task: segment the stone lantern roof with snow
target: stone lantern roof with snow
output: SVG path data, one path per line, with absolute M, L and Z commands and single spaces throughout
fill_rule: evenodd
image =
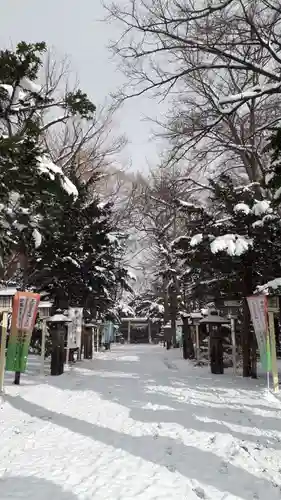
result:
M 227 318 L 219 315 L 217 311 L 210 311 L 207 316 L 206 316 L 200 320 L 200 324 L 204 324 L 217 325 L 229 324 L 230 322 L 231 321 Z
M 52 316 L 47 319 L 47 322 L 50 323 L 69 323 L 73 321 L 70 318 L 63 314 L 59 312 L 57 312 Z

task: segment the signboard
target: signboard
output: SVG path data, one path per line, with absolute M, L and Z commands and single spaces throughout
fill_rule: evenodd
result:
M 24 372 L 26 368 L 29 346 L 32 333 L 36 319 L 37 311 L 40 300 L 40 296 L 41 295 L 29 292 L 17 292 L 14 297 L 13 303 L 12 314 L 11 332 L 10 332 L 6 363 L 6 370 L 16 372 Z
M 275 296 L 271 296 L 267 298 L 268 302 L 268 310 L 269 312 L 278 313 L 279 311 L 279 297 Z
M 256 295 L 254 296 L 247 297 L 247 300 L 254 329 L 260 353 L 261 363 L 263 368 L 267 371 L 271 371 L 271 364 L 270 347 L 268 331 L 267 310 L 267 297 L 264 295 Z
M 82 348 L 81 347 L 82 326 L 83 312 L 83 308 L 69 308 L 68 312 L 68 316 L 71 321 L 72 322 L 68 324 L 68 334 L 67 345 L 68 349 Z
M 241 301 L 237 300 L 227 300 L 229 301 L 224 301 L 224 306 L 230 308 L 237 308 L 241 306 Z

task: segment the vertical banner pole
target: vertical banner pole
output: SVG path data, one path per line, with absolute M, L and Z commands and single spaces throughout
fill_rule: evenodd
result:
M 277 364 L 276 349 L 275 332 L 274 317 L 274 313 L 269 311 L 268 313 L 269 323 L 269 338 L 270 342 L 271 358 L 272 369 L 273 385 L 273 390 L 275 393 L 279 392 L 278 368 Z
M 267 371 L 267 389 L 269 393 L 270 391 L 270 373 L 271 372 Z
M 264 295 L 255 295 L 253 296 L 247 297 L 247 300 L 254 329 L 260 353 L 261 363 L 263 368 L 267 374 L 267 385 L 269 388 L 269 373 L 271 369 L 271 359 L 270 352 L 269 335 L 269 331 L 267 311 L 267 297 Z
M 4 388 L 5 365 L 6 353 L 6 345 L 7 333 L 8 317 L 8 313 L 4 311 L 2 319 L 2 330 L 1 341 L 0 362 L 0 394 L 3 394 Z

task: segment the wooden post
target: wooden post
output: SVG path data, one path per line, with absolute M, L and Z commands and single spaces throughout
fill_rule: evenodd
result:
M 100 331 L 100 327 L 98 324 L 97 331 L 97 345 L 96 343 L 97 348 L 97 352 L 99 352 L 99 343 Z
M 3 312 L 2 321 L 2 330 L 1 341 L 0 362 L 0 393 L 2 394 L 4 390 L 4 379 L 5 371 L 6 351 L 7 330 L 8 318 L 8 314 L 7 312 Z
M 94 330 L 94 337 L 93 335 L 94 341 L 94 352 L 97 352 L 97 343 L 98 339 L 97 341 L 98 331 L 98 326 L 96 326 Z
M 236 376 L 237 374 L 237 368 L 236 349 L 236 341 L 235 322 L 235 318 L 232 317 L 231 320 L 231 330 L 232 348 L 232 352 L 233 370 L 233 375 Z
M 196 326 L 195 324 L 196 340 L 196 358 L 198 362 L 200 359 L 200 345 L 199 328 L 199 324 L 197 324 Z
M 129 345 L 131 342 L 131 323 L 129 319 L 128 324 L 128 334 L 127 341 Z
M 73 323 L 70 323 L 66 325 L 66 334 L 67 340 L 66 344 L 65 361 L 66 366 L 69 366 L 70 356 L 70 340 L 69 331 L 70 327 L 72 330 L 73 326 Z
M 88 359 L 93 359 L 93 334 L 94 330 L 92 326 L 91 329 L 89 333 L 88 344 L 88 349 L 89 347 L 88 354 Z
M 151 329 L 151 323 L 149 319 L 148 321 L 148 336 L 149 344 L 153 343 L 152 342 Z
M 85 327 L 83 324 L 82 328 L 81 337 L 81 359 L 83 355 L 84 360 L 85 358 L 86 360 L 85 355 L 85 348 L 86 350 L 85 341 L 86 343 L 85 334 Z
M 41 375 L 44 375 L 45 357 L 45 353 L 46 337 L 47 324 L 45 319 L 43 319 L 42 324 L 42 331 L 41 350 L 41 362 L 40 369 Z

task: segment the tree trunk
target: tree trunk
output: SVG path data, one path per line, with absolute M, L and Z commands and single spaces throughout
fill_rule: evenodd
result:
M 164 278 L 163 281 L 163 291 L 164 309 L 164 324 L 167 324 L 169 320 L 169 305 L 168 286 L 168 282 L 167 278 Z
M 171 331 L 172 343 L 173 347 L 176 347 L 177 341 L 176 322 L 176 318 L 173 313 L 172 315 L 171 313 Z
M 254 350 L 253 352 L 253 331 L 251 325 L 251 318 L 249 309 L 247 301 L 247 297 L 253 293 L 253 264 L 252 257 L 253 256 L 249 255 L 244 264 L 244 269 L 242 285 L 243 299 L 243 311 L 242 334 L 242 344 L 243 366 L 243 377 L 249 377 L 253 376 L 256 372 L 255 362 L 256 354 L 255 354 L 253 359 Z
M 172 341 L 173 347 L 176 347 L 177 341 L 176 321 L 177 319 L 177 296 L 176 291 L 173 287 L 170 291 L 170 309 L 171 327 L 171 331 Z

